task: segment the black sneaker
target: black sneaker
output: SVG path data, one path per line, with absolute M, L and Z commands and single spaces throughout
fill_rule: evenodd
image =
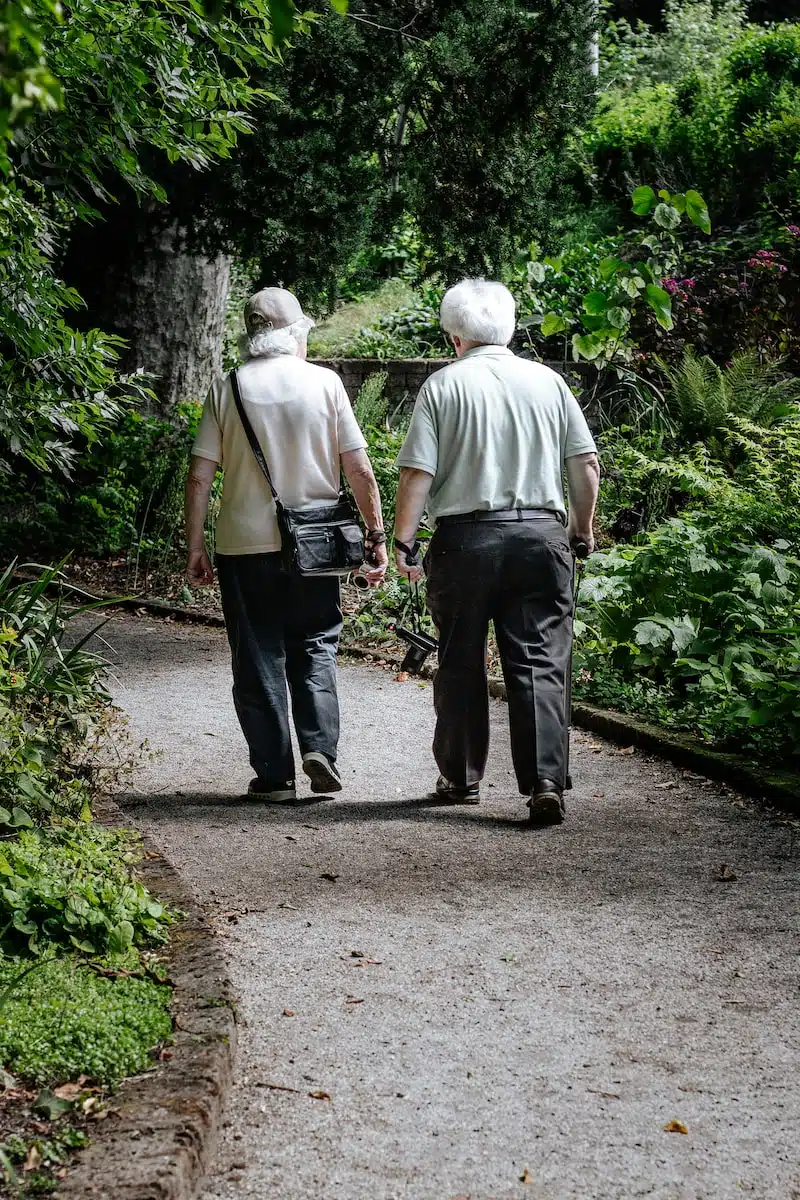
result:
M 334 763 L 323 752 L 309 752 L 303 755 L 302 763 L 304 772 L 310 779 L 312 792 L 326 794 L 342 791 L 342 783 L 340 775 Z
M 555 825 L 563 823 L 565 816 L 565 808 L 561 788 L 551 780 L 545 779 L 538 781 L 528 802 L 530 824 L 539 827 Z
M 268 803 L 283 804 L 291 804 L 296 802 L 296 791 L 294 782 L 276 783 L 271 783 L 255 777 L 248 786 L 248 798 Z
M 476 805 L 480 803 L 479 782 L 471 785 L 455 785 L 442 776 L 439 776 L 434 793 L 430 797 L 444 803 L 470 805 Z

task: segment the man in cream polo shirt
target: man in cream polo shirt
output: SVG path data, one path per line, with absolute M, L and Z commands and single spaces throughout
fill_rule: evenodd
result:
M 339 723 L 335 660 L 342 618 L 337 577 L 305 578 L 287 573 L 281 565 L 281 540 L 273 497 L 255 458 L 235 405 L 230 376 L 214 382 L 206 401 L 193 450 L 186 492 L 187 580 L 193 587 L 211 583 L 215 579 L 203 532 L 211 488 L 218 466 L 224 471 L 221 504 L 216 527 L 216 563 L 233 666 L 235 706 L 256 775 L 249 785 L 249 795 L 277 804 L 295 801 L 295 768 L 290 737 L 287 686 L 303 765 L 314 793 L 326 794 L 342 789 L 336 763 Z M 305 508 L 336 502 L 343 470 L 367 528 L 367 544 L 374 566 L 363 572 L 372 585 L 382 581 L 387 562 L 379 492 L 365 448 L 366 444 L 338 374 L 306 361 L 306 338 L 313 321 L 305 317 L 295 296 L 281 288 L 266 288 L 250 298 L 245 312 L 250 358 L 237 372 L 243 404 L 264 453 L 277 494 L 288 508 Z
M 572 636 L 572 546 L 593 550 L 592 526 L 599 476 L 595 445 L 579 405 L 561 377 L 543 365 L 516 357 L 507 347 L 515 328 L 515 300 L 501 283 L 467 279 L 446 292 L 441 308 L 441 326 L 451 339 L 458 359 L 430 377 L 421 389 L 399 462 L 402 469 L 396 507 L 395 544 L 398 569 L 413 581 L 421 576 L 413 545 L 425 507 L 435 531 L 425 562 L 429 608 L 440 633 L 439 667 L 435 683 L 436 728 L 433 751 L 441 773 L 436 792 L 443 801 L 476 804 L 489 750 L 489 718 L 485 653 L 489 622 L 493 621 L 507 689 L 513 763 L 520 792 L 526 797 L 533 825 L 559 824 L 563 819 L 568 736 L 565 697 Z M 569 523 L 562 480 L 565 466 L 568 478 Z

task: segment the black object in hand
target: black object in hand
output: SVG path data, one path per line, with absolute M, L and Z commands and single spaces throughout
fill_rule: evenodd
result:
M 438 641 L 420 630 L 411 630 L 399 627 L 396 630 L 397 636 L 408 644 L 408 648 L 401 665 L 401 670 L 413 674 L 419 674 L 426 660 L 430 654 L 438 650 Z

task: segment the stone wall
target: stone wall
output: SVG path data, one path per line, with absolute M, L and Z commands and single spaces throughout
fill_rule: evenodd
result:
M 363 383 L 369 376 L 384 371 L 388 376 L 386 390 L 390 404 L 390 411 L 412 404 L 421 386 L 431 374 L 453 361 L 453 359 L 424 359 L 384 360 L 368 358 L 343 358 L 339 359 L 312 359 L 319 365 L 334 369 L 342 378 L 348 395 L 353 403 Z M 571 386 L 586 386 L 588 379 L 594 375 L 594 369 L 588 364 L 552 362 L 546 364 L 566 377 Z

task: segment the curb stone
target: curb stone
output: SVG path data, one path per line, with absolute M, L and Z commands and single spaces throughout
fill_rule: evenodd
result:
M 56 1200 L 191 1200 L 214 1152 L 222 1111 L 230 1092 L 236 1045 L 236 1024 L 230 983 L 221 951 L 198 906 L 172 866 L 166 860 L 149 837 L 143 837 L 144 858 L 136 868 L 139 878 L 162 902 L 186 914 L 173 930 L 166 954 L 169 982 L 173 985 L 171 1057 L 144 1074 L 125 1081 L 112 1103 L 117 1113 L 97 1128 L 92 1143 L 72 1160 L 67 1177 L 56 1193 Z M 130 827 L 119 807 L 107 801 L 98 807 L 97 819 L 107 826 Z
M 596 733 L 617 744 L 636 746 L 710 778 L 733 784 L 752 797 L 763 800 L 792 815 L 800 815 L 800 778 L 795 774 L 755 766 L 741 756 L 705 747 L 687 734 L 647 723 L 629 715 L 602 709 L 576 700 L 573 706 L 572 721 L 577 726 Z M 169 616 L 176 620 L 224 628 L 224 619 L 218 615 L 170 605 L 162 601 L 125 600 L 121 606 L 129 610 L 143 609 L 156 615 Z M 340 656 L 399 666 L 403 656 L 378 649 L 342 646 Z M 502 680 L 489 679 L 489 692 L 491 697 L 506 700 L 506 688 Z M 427 664 L 421 673 L 423 678 L 432 679 L 435 671 Z

